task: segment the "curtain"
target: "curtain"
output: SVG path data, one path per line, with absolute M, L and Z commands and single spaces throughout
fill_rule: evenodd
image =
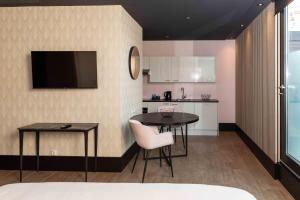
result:
M 283 12 L 283 10 L 287 5 L 293 1 L 294 0 L 274 0 L 275 2 L 275 14 L 280 13 L 278 12 Z

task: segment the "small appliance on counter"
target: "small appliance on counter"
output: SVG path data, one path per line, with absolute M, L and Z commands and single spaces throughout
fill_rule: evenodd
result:
M 160 100 L 160 96 L 155 94 L 152 94 L 152 98 L 150 99 L 155 100 Z
M 172 92 L 170 91 L 166 91 L 165 93 L 164 91 L 164 96 L 166 101 L 171 101 L 172 99 Z

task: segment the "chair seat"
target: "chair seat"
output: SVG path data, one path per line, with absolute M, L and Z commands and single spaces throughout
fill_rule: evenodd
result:
M 158 134 L 156 140 L 156 142 L 154 143 L 149 144 L 146 149 L 149 150 L 159 148 L 170 145 L 174 144 L 174 140 L 173 137 L 172 132 L 165 132 Z

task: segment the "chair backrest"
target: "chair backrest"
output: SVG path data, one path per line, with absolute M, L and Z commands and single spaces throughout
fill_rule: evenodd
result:
M 142 124 L 138 121 L 134 120 L 129 120 L 130 126 L 131 128 L 136 141 L 139 146 L 145 149 L 149 149 L 152 145 L 151 145 L 152 143 L 155 139 L 155 135 L 156 135 L 154 131 L 151 127 L 146 126 Z
M 159 106 L 158 108 L 158 112 L 175 112 L 175 107 L 173 106 Z

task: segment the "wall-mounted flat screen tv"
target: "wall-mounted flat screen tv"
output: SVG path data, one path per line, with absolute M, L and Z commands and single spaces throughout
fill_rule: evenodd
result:
M 33 88 L 97 88 L 97 60 L 96 51 L 32 51 L 31 54 L 32 66 L 32 70 Z

